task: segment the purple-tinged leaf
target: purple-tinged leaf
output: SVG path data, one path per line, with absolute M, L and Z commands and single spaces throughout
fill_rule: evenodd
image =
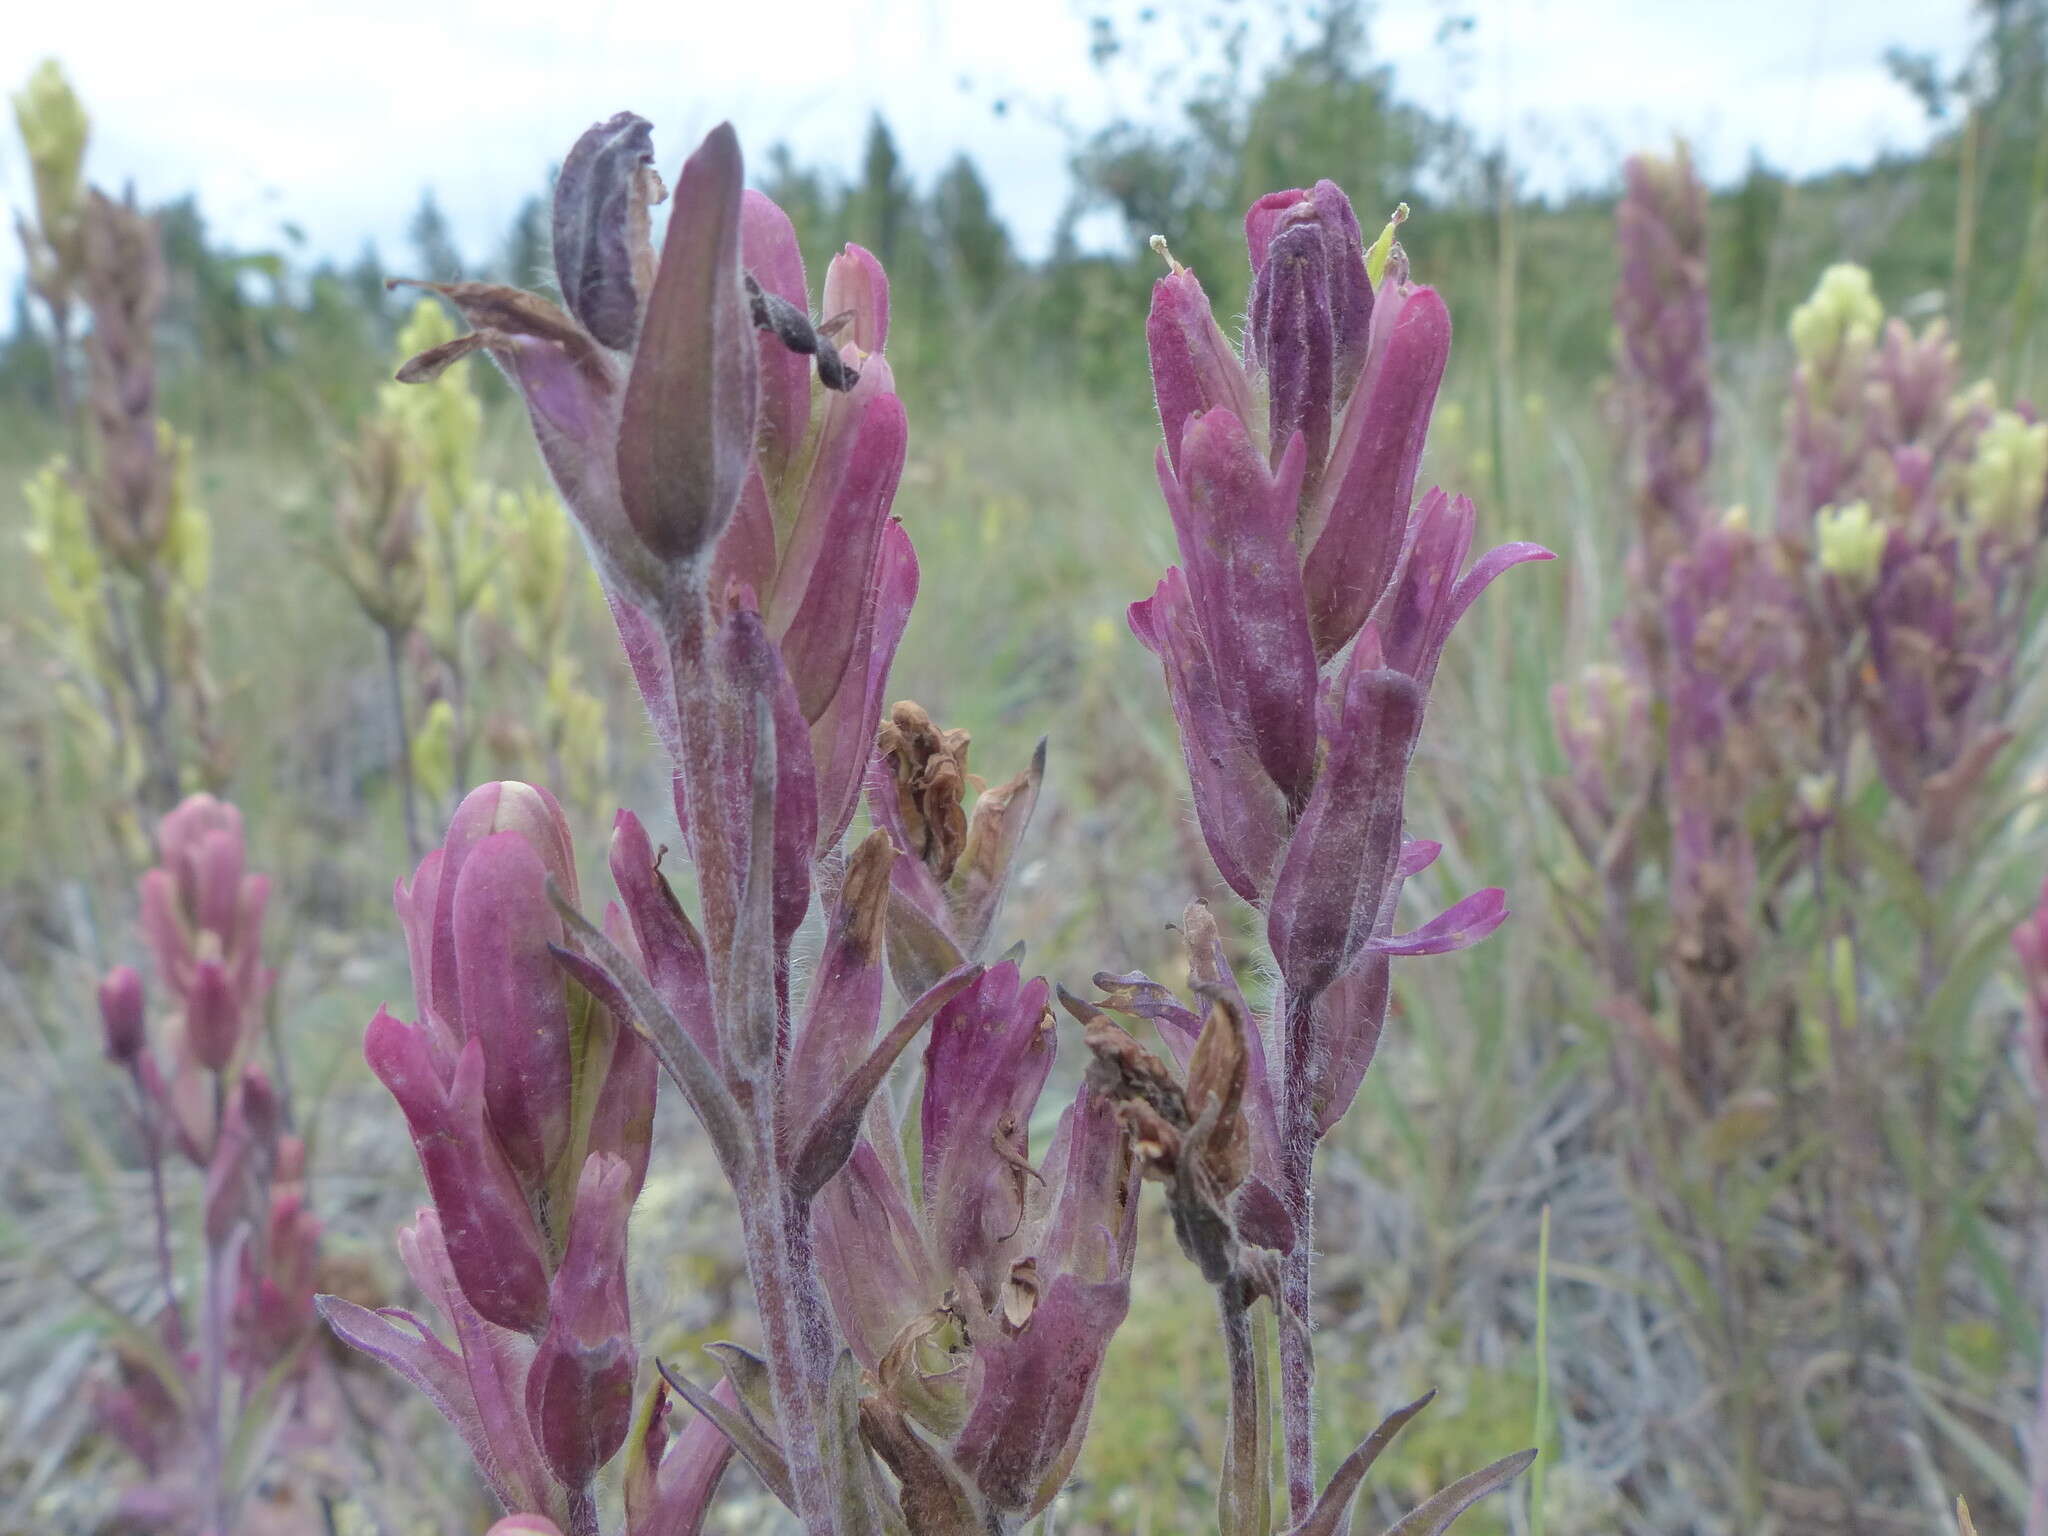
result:
M 729 1180 L 737 1184 L 748 1166 L 750 1152 L 737 1104 L 718 1071 L 662 1001 L 633 959 L 550 888 L 548 895 L 585 954 L 558 948 L 554 959 L 623 1022 L 630 1023 L 653 1050 L 662 1067 L 677 1084 L 708 1137 Z
M 1503 889 L 1487 888 L 1470 894 L 1436 917 L 1408 934 L 1370 940 L 1368 948 L 1374 952 L 1392 956 L 1417 956 L 1447 953 L 1471 947 L 1492 933 L 1509 916 Z
M 810 865 L 817 832 L 816 780 L 809 730 L 782 659 L 757 614 L 742 607 L 727 619 L 719 634 L 721 670 L 731 690 L 738 725 L 764 714 L 773 720 L 772 777 L 767 781 L 772 833 L 772 905 L 775 952 L 779 958 L 802 921 L 810 903 Z M 729 814 L 741 819 L 762 792 L 759 767 L 745 750 L 732 750 L 753 734 L 745 729 L 736 741 L 727 744 Z
M 345 1343 L 390 1368 L 426 1397 L 437 1413 L 457 1432 L 499 1502 L 508 1508 L 522 1501 L 520 1491 L 502 1482 L 485 1428 L 479 1415 L 462 1359 L 440 1341 L 417 1316 L 400 1308 L 369 1309 L 334 1295 L 319 1295 L 314 1302 L 329 1327 Z
M 777 876 L 783 852 L 777 829 L 778 723 L 775 709 L 768 698 L 757 692 L 751 699 L 752 749 L 747 782 L 750 792 L 746 859 L 722 986 L 731 994 L 720 998 L 721 1059 L 735 1079 L 752 1083 L 756 1095 L 766 1095 L 780 1044 L 779 963 L 782 957 L 776 925 Z
M 1001 1283 L 1003 1245 L 1017 1234 L 1024 1209 L 1028 1124 L 1054 1055 L 1055 1037 L 1044 979 L 1023 980 L 1014 962 L 1002 962 L 983 973 L 970 989 L 953 998 L 933 1022 L 924 1057 L 925 1079 L 921 1105 L 923 1198 L 938 1261 L 947 1274 L 965 1271 L 981 1289 L 983 1304 L 988 1306 Z
M 492 1487 L 508 1490 L 504 1499 L 506 1508 L 559 1512 L 560 1492 L 546 1468 L 524 1409 L 524 1384 L 533 1356 L 533 1344 L 525 1334 L 493 1326 L 476 1314 L 457 1283 L 436 1212 L 427 1208 L 397 1234 L 400 1257 L 416 1286 L 450 1323 L 486 1445 L 478 1457 L 478 1467 Z
M 653 176 L 652 124 L 631 112 L 621 112 L 585 131 L 565 157 L 556 180 L 552 216 L 552 242 L 560 290 L 570 311 L 597 342 L 616 351 L 631 351 L 638 330 L 641 295 L 636 278 L 650 265 L 648 205 L 659 183 Z
M 828 265 L 823 294 L 823 311 L 827 326 L 842 315 L 847 316 L 846 329 L 840 333 L 841 344 L 852 343 L 871 360 L 885 348 L 890 316 L 890 296 L 888 280 L 879 259 L 862 247 L 850 242 Z
M 1293 532 L 1305 464 L 1303 443 L 1290 437 L 1269 473 L 1243 422 L 1225 410 L 1192 419 L 1183 437 L 1181 467 L 1177 478 L 1162 451 L 1157 463 L 1161 487 L 1172 513 L 1192 604 L 1216 675 L 1223 708 L 1237 723 L 1267 773 L 1293 806 L 1305 802 L 1314 777 L 1316 753 L 1316 657 L 1310 634 Z
M 1382 598 L 1399 565 L 1430 417 L 1449 353 L 1451 331 L 1448 311 L 1433 290 L 1423 289 L 1404 307 L 1382 351 L 1374 356 L 1340 423 L 1334 445 L 1302 518 L 1303 584 L 1319 660 L 1328 660 L 1348 643 Z
M 606 596 L 635 685 L 666 754 L 672 762 L 680 760 L 682 745 L 673 679 L 670 672 L 668 647 L 657 622 L 614 590 L 607 590 Z
M 853 393 L 832 397 L 797 527 L 779 573 L 771 616 L 806 721 L 817 721 L 848 681 L 865 678 L 867 658 L 855 652 L 861 614 L 870 600 L 885 531 L 905 460 L 908 430 L 902 402 L 889 389 L 885 363 L 871 363 Z
M 925 1440 L 907 1418 L 884 1394 L 873 1394 L 859 1402 L 860 1423 L 863 1436 L 896 1477 L 904 1524 L 911 1531 L 939 1536 L 980 1536 L 990 1528 L 990 1516 L 978 1495 L 948 1456 Z
M 1246 901 L 1262 900 L 1286 840 L 1288 821 L 1284 797 L 1244 740 L 1241 730 L 1224 706 L 1221 687 L 1196 617 L 1186 578 L 1178 567 L 1170 567 L 1151 598 L 1131 605 L 1128 617 L 1131 630 L 1161 661 L 1175 714 L 1203 837 L 1224 881 Z
M 713 1502 L 733 1453 L 732 1442 L 712 1420 L 694 1411 L 690 1422 L 671 1442 L 655 1473 L 655 1496 L 645 1511 L 629 1516 L 626 1536 L 701 1536 Z M 711 1391 L 711 1397 L 730 1410 L 737 1409 L 737 1396 L 730 1382 L 722 1379 Z M 667 1391 L 665 1380 L 657 1390 Z
M 519 1180 L 486 1120 L 484 1051 L 481 1041 L 471 1038 L 458 1057 L 452 1084 L 442 1085 L 423 1032 L 380 1010 L 365 1032 L 364 1055 L 406 1115 L 430 1193 L 439 1212 L 449 1260 L 469 1304 L 485 1319 L 505 1328 L 536 1335 L 546 1323 L 547 1269 L 543 1244 Z
M 1386 1531 L 1385 1536 L 1440 1536 L 1467 1510 L 1481 1499 L 1503 1488 L 1535 1461 L 1538 1453 L 1534 1448 L 1501 1459 L 1447 1486 Z
M 955 1459 L 993 1506 L 1031 1516 L 1042 1510 L 1059 1491 L 1085 1428 L 1109 1340 L 1128 1312 L 1129 1286 L 1127 1279 L 1093 1283 L 1062 1273 L 1050 1283 L 1024 1327 L 1012 1337 L 999 1334 L 975 1346 L 971 1408 L 954 1446 Z
M 1448 498 L 1440 489 L 1431 489 L 1417 509 L 1408 536 L 1408 554 L 1400 580 L 1387 597 L 1379 618 L 1387 665 L 1413 677 L 1427 690 L 1452 627 L 1491 581 L 1514 564 L 1555 558 L 1550 551 L 1532 543 L 1512 543 L 1493 548 L 1460 575 L 1473 536 L 1476 514 L 1468 497 Z
M 642 822 L 630 810 L 617 812 L 609 854 L 609 865 L 650 985 L 676 1020 L 714 1064 L 719 1058 L 707 960 L 700 936 L 661 871 Z
M 1344 1458 L 1305 1518 L 1289 1529 L 1286 1536 L 1343 1536 L 1348 1529 L 1351 1505 L 1370 1468 L 1402 1429 L 1435 1399 L 1434 1388 L 1420 1398 L 1390 1413 L 1360 1445 Z
M 756 450 L 769 481 L 778 486 L 787 466 L 801 451 L 811 410 L 811 358 L 790 349 L 771 331 L 759 336 L 761 395 L 761 415 Z M 741 196 L 740 262 L 762 288 L 807 313 L 809 303 L 803 259 L 793 226 L 784 211 L 760 192 L 748 188 Z
M 843 1168 L 817 1195 L 813 1209 L 814 1246 L 820 1274 L 833 1314 L 857 1358 L 871 1371 L 877 1370 L 904 1327 L 939 1303 L 946 1284 L 935 1268 L 906 1188 L 877 1149 L 863 1138 Z
M 1311 1096 L 1318 1136 L 1328 1132 L 1348 1111 L 1375 1056 L 1391 997 L 1391 970 L 1388 956 L 1369 952 L 1349 971 L 1340 977 L 1314 1002 L 1316 1037 L 1324 1053 L 1325 1065 L 1312 1087 Z
M 870 832 L 848 859 L 816 964 L 804 1012 L 792 1040 L 782 1083 L 783 1102 L 797 1123 L 806 1111 L 827 1103 L 870 1046 L 879 1022 L 883 990 L 883 959 L 891 870 L 898 856 L 887 833 L 878 828 Z
M 1403 842 L 1397 871 L 1402 880 L 1410 879 L 1429 868 L 1442 852 L 1441 842 L 1424 839 L 1408 839 Z
M 880 554 L 861 612 L 853 650 L 855 663 L 824 713 L 813 725 L 812 744 L 818 771 L 819 833 L 817 852 L 820 856 L 838 846 L 851 821 L 875 753 L 876 727 L 881 718 L 888 675 L 917 593 L 919 572 L 913 547 L 898 521 L 891 519 L 882 532 Z
M 1400 847 L 1406 771 L 1423 716 L 1424 692 L 1412 677 L 1383 669 L 1355 671 L 1348 681 L 1340 734 L 1331 744 L 1314 792 L 1291 840 L 1268 906 L 1268 938 L 1288 987 L 1297 997 L 1314 998 L 1346 971 L 1373 935 L 1382 900 L 1395 875 Z
M 901 1053 L 937 1012 L 983 976 L 982 967 L 970 964 L 948 975 L 921 996 L 843 1081 L 811 1122 L 791 1164 L 790 1187 L 795 1199 L 807 1202 L 847 1163 L 869 1103 Z M 790 1107 L 800 1113 L 803 1100 Z
M 1253 402 L 1250 385 L 1241 362 L 1215 320 L 1209 301 L 1191 269 L 1179 268 L 1155 283 L 1146 332 L 1156 399 L 1169 460 L 1175 473 L 1180 471 L 1183 433 L 1190 419 L 1208 411 L 1223 408 L 1245 423 L 1252 419 Z
M 763 1483 L 787 1508 L 796 1509 L 787 1460 L 780 1447 L 737 1406 L 694 1384 L 665 1362 L 657 1361 L 657 1370 L 669 1386 L 721 1432 L 761 1478 Z

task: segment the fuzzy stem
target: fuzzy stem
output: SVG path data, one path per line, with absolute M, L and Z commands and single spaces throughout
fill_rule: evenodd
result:
M 138 1115 L 143 1132 L 150 1175 L 156 1256 L 165 1303 L 168 1334 L 167 1342 L 174 1355 L 182 1351 L 184 1343 L 183 1316 L 177 1300 L 174 1267 L 170 1244 L 170 1225 L 162 1166 L 162 1139 L 150 1096 L 145 1086 L 138 1060 L 129 1066 L 137 1097 Z
M 149 755 L 145 781 L 145 796 L 150 809 L 159 817 L 177 805 L 180 788 L 179 756 L 169 655 L 167 578 L 162 567 L 152 563 L 141 577 L 141 651 L 149 664 L 148 691 L 138 699 Z
M 709 617 L 701 588 L 679 591 L 666 616 L 680 751 L 676 761 L 677 812 L 695 860 L 705 920 L 707 953 L 716 997 L 727 994 L 727 967 L 736 917 L 735 900 L 739 873 L 730 829 L 718 812 L 722 778 L 722 737 L 717 682 L 710 674 Z
M 411 860 L 416 866 L 423 857 L 423 851 L 412 757 L 412 744 L 406 709 L 398 631 L 385 627 L 383 634 L 385 643 L 387 684 L 397 736 L 397 772 L 401 790 L 404 830 Z
M 757 1302 L 777 1422 L 800 1519 L 812 1536 L 833 1536 L 836 1489 L 822 1455 L 822 1385 L 833 1352 L 808 1240 L 808 1213 L 793 1197 L 779 1153 L 777 1114 L 780 1084 L 770 1049 L 768 1070 L 757 1079 L 737 1070 L 731 1085 L 753 1132 L 753 1157 L 739 1196 L 748 1270 Z M 709 615 L 701 585 L 683 585 L 673 594 L 665 615 L 681 749 L 677 763 L 678 816 L 687 829 L 698 872 L 714 994 L 721 1014 L 739 1005 L 743 991 L 732 963 L 741 864 L 723 804 L 724 754 L 731 728 L 720 708 L 721 690 L 711 672 Z M 753 1027 L 750 1021 L 721 1018 L 721 1034 L 733 1038 Z M 770 1040 L 782 1032 L 779 1018 Z
M 240 1252 L 241 1228 L 222 1243 L 208 1243 L 202 1307 L 200 1362 L 201 1378 L 200 1407 L 201 1415 L 202 1498 L 207 1531 L 225 1536 L 228 1531 L 228 1499 L 225 1484 L 225 1378 L 227 1350 L 227 1293 L 234 1256 Z
M 1250 1324 L 1248 1303 L 1240 1287 L 1232 1280 L 1217 1288 L 1220 1321 L 1229 1373 L 1230 1391 L 1223 1462 L 1218 1492 L 1219 1530 L 1229 1536 L 1267 1531 L 1270 1520 L 1268 1390 L 1260 1364 L 1260 1352 Z
M 53 395 L 58 416 L 75 462 L 84 463 L 85 443 L 72 367 L 72 305 L 68 295 L 45 297 L 51 316 L 53 338 L 51 356 Z
M 1309 1332 L 1312 1304 L 1313 1205 L 1312 1172 L 1317 1136 L 1312 1091 L 1313 998 L 1289 991 L 1283 1008 L 1283 1048 L 1281 1154 L 1282 1198 L 1294 1225 L 1295 1243 L 1282 1259 L 1282 1298 L 1285 1310 L 1294 1313 L 1298 1326 L 1282 1326 L 1279 1333 L 1283 1430 L 1290 1512 L 1295 1522 L 1305 1518 L 1314 1502 L 1317 1488 L 1314 1430 L 1315 1368 Z
M 2044 1349 L 2041 1362 L 2037 1398 L 2037 1409 L 2028 1458 L 2031 1485 L 2025 1536 L 2048 1536 L 2048 1349 Z M 2048 1273 L 2048 1238 L 2044 1238 L 2040 1249 L 2043 1271 Z M 2044 1301 L 2044 1338 L 2048 1338 L 2048 1301 Z
M 803 1272 L 788 1238 L 792 1203 L 771 1143 L 758 1142 L 748 1189 L 741 1196 L 748 1273 L 756 1296 L 777 1422 L 800 1518 L 811 1536 L 833 1536 L 835 1498 L 821 1453 L 822 1429 L 819 1398 L 807 1347 L 805 1289 L 815 1287 L 815 1276 Z
M 567 1522 L 567 1536 L 602 1536 L 598 1508 L 592 1487 L 586 1483 L 582 1488 L 570 1491 L 568 1501 Z

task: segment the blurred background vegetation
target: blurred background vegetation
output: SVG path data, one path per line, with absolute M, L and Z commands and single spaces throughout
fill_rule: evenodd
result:
M 1610 399 L 1615 186 L 1558 200 L 1527 197 L 1514 163 L 1402 93 L 1374 56 L 1362 7 L 1323 6 L 1270 68 L 1251 70 L 1227 32 L 1219 63 L 1162 75 L 1184 104 L 1170 127 L 1120 121 L 1073 142 L 1068 213 L 1045 259 L 1022 259 L 972 159 L 916 183 L 883 116 L 870 122 L 857 176 L 842 178 L 750 140 L 753 178 L 793 216 L 814 276 L 842 239 L 874 249 L 893 280 L 892 359 L 914 432 L 898 506 L 924 574 L 891 688 L 974 735 L 973 764 L 993 781 L 1020 768 L 1040 734 L 1053 746 L 1030 862 L 1003 925 L 1047 972 L 1077 984 L 1097 970 L 1175 972 L 1170 920 L 1194 893 L 1230 908 L 1193 831 L 1164 692 L 1121 614 L 1174 555 L 1156 488 L 1143 322 L 1161 233 L 1229 316 L 1244 304 L 1243 208 L 1260 192 L 1331 176 L 1347 187 L 1369 229 L 1405 200 L 1414 273 L 1446 294 L 1458 332 L 1424 477 L 1477 498 L 1485 539 L 1541 539 L 1564 558 L 1502 584 L 1459 629 L 1419 758 L 1411 831 L 1445 839 L 1442 888 L 1506 885 L 1518 917 L 1474 954 L 1403 973 L 1395 1022 L 1358 1110 L 1332 1143 L 1323 1336 L 1328 1443 L 1347 1447 L 1388 1407 L 1433 1384 L 1445 1395 L 1385 1465 L 1383 1507 L 1529 1439 L 1541 1379 L 1552 1379 L 1542 1504 L 1520 1491 L 1463 1530 L 1718 1531 L 1711 1370 L 1687 1353 L 1684 1300 L 1648 1248 L 1612 1125 L 1635 1111 L 1604 1077 L 1615 1031 L 1555 908 L 1568 845 L 1542 790 L 1560 768 L 1547 689 L 1609 652 L 1629 526 Z M 396 642 L 343 578 L 383 431 L 405 429 L 388 384 L 404 328 L 433 327 L 388 277 L 536 282 L 548 269 L 544 167 L 495 249 L 461 249 L 431 195 L 412 218 L 410 247 L 338 264 L 220 244 L 195 197 L 157 207 L 165 280 L 156 336 L 157 411 L 190 445 L 190 494 L 212 529 L 203 639 L 224 760 L 193 769 L 245 808 L 253 863 L 275 875 L 280 1034 L 315 1147 L 315 1201 L 339 1241 L 395 1276 L 387 1235 L 416 1199 L 410 1150 L 356 1053 L 370 1009 L 407 989 L 389 887 L 409 863 L 406 794 L 429 835 L 466 782 L 509 773 L 560 789 L 594 867 L 616 803 L 665 819 L 658 761 L 595 588 L 550 502 L 516 402 L 487 369 L 452 372 L 443 510 L 428 509 L 421 599 Z M 20 487 L 72 442 L 51 326 L 23 286 L 0 348 L 0 1053 L 0 1161 L 7 1166 L 0 1281 L 0 1529 L 90 1529 L 93 1455 L 70 1391 L 89 1361 L 90 1310 L 49 1268 L 36 1212 L 122 1208 L 120 1139 L 74 1068 L 97 1051 L 90 981 L 129 952 L 135 835 L 69 661 L 43 566 L 20 553 L 37 516 Z M 1790 356 L 1786 317 L 1831 262 L 1862 263 L 1892 313 L 1949 319 L 1971 375 L 2041 401 L 2048 362 L 2048 4 L 1986 0 L 1967 68 L 1953 79 L 1912 56 L 1891 61 L 1934 125 L 1924 152 L 1801 180 L 1756 163 L 1709 207 L 1722 503 L 1770 502 Z M 1065 1529 L 1197 1529 L 1222 1418 L 1221 1378 L 1203 1291 L 1154 1230 Z M 1865 1530 L 1941 1530 L 1932 1509 L 1968 1490 L 1983 1530 L 2018 1529 L 2016 1412 L 2038 1368 L 2038 1336 L 2007 1327 L 2026 1307 L 1958 1303 L 1950 1345 L 1970 1366 L 1941 1407 L 1962 1437 L 1929 1463 L 1970 1477 Z M 684 1179 L 645 1202 L 639 1244 L 674 1347 L 726 1331 L 738 1273 L 726 1219 Z M 2023 1142 L 2015 1178 L 1956 1198 L 1994 1204 L 2001 1230 L 2036 1231 L 2045 1206 L 2039 1166 Z M 2017 992 L 1990 992 L 1958 1075 L 2000 1070 Z M 2045 841 L 2032 818 L 2013 835 L 2005 928 L 2020 917 Z M 1536 1353 L 1538 1224 L 1551 1211 L 1549 1359 Z M 1837 1529 L 1795 1487 L 1773 1502 L 1775 1530 Z M 1105 254 L 1076 232 L 1107 210 L 1129 237 Z M 1104 58 L 1147 41 L 1103 22 L 1094 37 Z M 124 168 L 87 158 L 89 175 L 118 185 Z

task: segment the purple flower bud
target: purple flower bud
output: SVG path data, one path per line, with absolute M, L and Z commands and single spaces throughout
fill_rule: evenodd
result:
M 569 1006 L 565 982 L 550 948 L 563 942 L 562 926 L 545 894 L 546 868 L 534 846 L 518 832 L 501 832 L 486 837 L 469 851 L 458 875 L 452 908 L 462 1025 L 470 1041 L 483 1049 L 486 1099 L 493 1133 L 528 1188 L 547 1183 L 569 1142 L 573 1085 Z
M 1274 463 L 1295 434 L 1304 436 L 1309 456 L 1319 467 L 1327 454 L 1330 438 L 1334 365 L 1328 252 L 1314 221 L 1288 222 L 1276 231 L 1266 264 L 1254 279 L 1247 347 L 1266 374 L 1269 403 L 1269 440 Z
M 185 1023 L 187 1041 L 198 1062 L 209 1071 L 220 1072 L 227 1067 L 240 1043 L 242 1026 L 241 1003 L 221 962 L 204 959 L 196 964 L 186 1000 Z
M 550 1293 L 548 1323 L 526 1380 L 526 1407 L 535 1436 L 551 1472 L 569 1490 L 582 1489 L 623 1444 L 630 1424 L 637 1357 L 632 1338 L 625 1279 L 626 1227 L 632 1203 L 629 1170 L 619 1158 L 594 1153 L 585 1165 L 577 1187 L 566 1252 Z
M 1267 374 L 1270 406 L 1270 441 L 1275 460 L 1291 433 L 1301 431 L 1307 439 L 1311 476 L 1319 476 L 1330 439 L 1332 421 L 1350 397 L 1364 363 L 1374 304 L 1359 225 L 1346 195 L 1326 179 L 1307 191 L 1279 191 L 1260 199 L 1247 214 L 1246 230 L 1254 271 L 1247 336 L 1248 360 Z
M 654 174 L 651 123 L 629 112 L 622 112 L 584 132 L 564 160 L 555 184 L 552 231 L 558 281 L 567 307 L 594 339 L 615 351 L 631 351 L 639 328 L 642 274 L 650 260 L 647 206 L 658 199 L 659 180 Z
M 124 1065 L 133 1063 L 146 1047 L 146 1004 L 142 978 L 132 966 L 120 965 L 111 970 L 99 986 L 98 999 L 103 1027 L 104 1047 L 108 1059 Z
M 729 125 L 720 125 L 685 163 L 620 409 L 617 449 L 619 496 L 627 519 L 654 561 L 672 570 L 706 558 L 732 517 L 752 458 L 759 397 L 758 354 L 740 278 L 739 252 L 743 167 L 737 138 Z
M 252 1137 L 274 1157 L 283 1126 L 283 1109 L 275 1088 L 266 1072 L 252 1065 L 242 1075 L 238 1088 L 238 1096 L 241 1113 Z
M 269 886 L 266 877 L 246 873 L 242 817 L 235 807 L 206 795 L 194 795 L 167 814 L 159 828 L 160 864 L 144 874 L 140 883 L 142 925 L 163 981 L 180 998 L 193 986 L 195 968 L 203 956 L 220 964 L 244 1006 L 253 1008 L 269 985 L 270 975 L 261 963 L 261 926 Z

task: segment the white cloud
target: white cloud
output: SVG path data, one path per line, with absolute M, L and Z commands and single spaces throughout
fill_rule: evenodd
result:
M 248 246 L 275 245 L 286 220 L 302 226 L 313 252 L 347 258 L 367 239 L 395 258 L 422 188 L 432 184 L 466 251 L 485 254 L 581 127 L 626 105 L 653 118 L 668 158 L 722 117 L 732 117 L 755 153 L 786 139 L 802 159 L 852 169 L 870 112 L 883 111 L 921 180 L 963 148 L 977 159 L 1003 213 L 1028 249 L 1043 248 L 1065 199 L 1068 126 L 1088 129 L 1122 112 L 1165 118 L 1171 99 L 1154 97 L 1144 57 L 1098 72 L 1087 57 L 1090 4 L 955 4 L 945 0 L 803 0 L 715 6 L 700 0 L 369 0 L 343 8 L 232 0 L 176 6 L 153 0 L 103 0 L 98 6 L 24 5 L 0 34 L 0 82 L 12 88 L 42 55 L 60 57 L 94 115 L 90 174 L 106 185 L 133 180 L 145 201 L 194 190 L 221 237 Z M 1602 181 L 1626 149 L 1682 132 L 1697 141 L 1710 174 L 1737 173 L 1753 149 L 1794 172 L 1869 160 L 1878 149 L 1925 139 L 1919 108 L 1878 62 L 1886 45 L 1936 50 L 1953 63 L 1968 32 L 1967 0 L 1870 0 L 1798 5 L 1779 0 L 1491 0 L 1458 51 L 1439 45 L 1440 3 L 1383 10 L 1372 35 L 1404 94 L 1460 116 L 1491 142 L 1506 136 L 1526 183 L 1543 191 Z M 0 198 L 27 201 L 26 169 L 11 132 L 0 149 Z M 1167 4 L 1160 46 L 1208 35 Z M 11 287 L 20 265 L 10 239 L 0 254 L 0 285 Z M 1278 44 L 1269 35 L 1252 40 L 1261 58 Z M 1116 0 L 1128 20 L 1144 0 Z

